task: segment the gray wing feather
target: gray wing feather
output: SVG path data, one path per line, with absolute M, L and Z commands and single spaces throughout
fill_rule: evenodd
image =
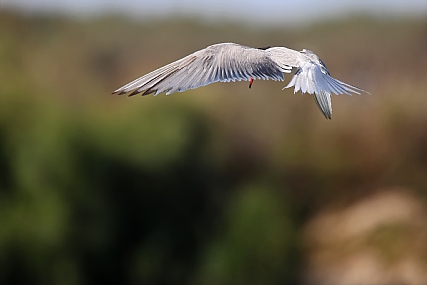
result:
M 321 90 L 320 93 L 314 93 L 314 98 L 317 105 L 327 119 L 332 119 L 332 111 L 331 98 L 331 94 L 325 91 Z
M 174 92 L 180 92 L 220 81 L 221 82 L 248 80 L 252 77 L 253 79 L 274 80 L 284 80 L 284 72 L 290 72 L 291 67 L 280 65 L 270 58 L 269 53 L 264 50 L 247 47 L 231 43 L 225 43 L 210 46 L 205 48 L 147 74 L 133 81 L 114 91 L 113 93 L 123 94 L 131 92 L 129 95 L 134 95 L 140 93 L 147 95 L 153 93 L 156 95 L 163 92 L 170 94 Z

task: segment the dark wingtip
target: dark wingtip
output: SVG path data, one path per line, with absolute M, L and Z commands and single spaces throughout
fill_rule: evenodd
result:
M 325 111 L 321 110 L 323 114 L 327 120 L 331 120 L 332 118 L 332 113 L 330 112 Z
M 133 95 L 141 94 L 143 96 L 148 95 L 155 92 L 155 90 L 148 89 L 144 91 L 141 91 L 137 89 L 127 95 L 129 96 L 127 97 L 135 96 Z M 115 90 L 117 91 L 112 92 L 111 94 L 123 95 L 129 92 L 123 91 L 125 90 L 121 91 Z
M 117 91 L 114 91 L 110 94 L 116 95 L 114 94 L 121 95 L 122 95 L 126 93 L 125 91 L 120 91 L 119 93 L 119 90 L 115 90 Z
M 130 97 L 138 94 L 141 93 L 137 88 L 136 90 L 135 90 L 131 93 L 127 96 Z

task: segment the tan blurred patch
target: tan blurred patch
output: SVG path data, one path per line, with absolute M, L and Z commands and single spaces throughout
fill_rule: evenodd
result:
M 387 190 L 364 199 L 344 209 L 325 211 L 316 216 L 307 226 L 304 232 L 304 242 L 307 249 L 306 284 L 350 285 L 355 284 L 427 284 L 427 217 L 424 201 L 416 198 L 405 189 L 396 189 Z

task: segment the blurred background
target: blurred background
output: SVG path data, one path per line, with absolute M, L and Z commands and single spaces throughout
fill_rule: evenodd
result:
M 305 284 L 309 285 L 376 284 L 427 284 L 427 1 L 397 1 L 248 1 L 234 0 L 208 1 L 62 0 L 20 1 L 0 0 L 0 284 Z M 111 95 L 112 91 L 137 77 L 207 46 L 218 42 L 235 42 L 253 47 L 282 46 L 298 50 L 311 49 L 324 61 L 335 78 L 369 91 L 373 95 L 333 96 L 333 120 L 325 120 L 311 96 L 280 89 L 288 82 L 258 81 L 249 90 L 247 82 L 219 83 L 169 96 L 131 97 Z

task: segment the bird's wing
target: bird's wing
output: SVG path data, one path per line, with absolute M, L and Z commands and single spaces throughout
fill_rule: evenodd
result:
M 360 94 L 360 92 L 370 93 L 359 88 L 340 81 L 330 76 L 329 72 L 323 62 L 319 58 L 319 63 L 303 58 L 299 63 L 299 67 L 288 85 L 283 88 L 285 89 L 294 86 L 294 93 L 300 91 L 304 93 L 314 94 L 315 99 L 317 104 L 327 119 L 331 119 L 332 112 L 331 99 L 331 94 L 333 93 L 337 95 L 344 94 L 352 95 L 352 93 L 356 94 Z
M 327 119 L 332 119 L 332 109 L 331 98 L 330 93 L 328 93 L 325 91 L 321 90 L 319 94 L 317 93 L 314 94 L 314 98 L 316 102 L 317 105 Z
M 181 92 L 186 90 L 195 88 L 219 81 L 224 82 L 256 79 L 271 80 L 284 80 L 284 73 L 291 73 L 291 67 L 285 65 L 279 64 L 270 58 L 268 50 L 257 49 L 230 43 L 223 43 L 210 46 L 196 52 L 147 74 L 133 81 L 114 91 L 113 93 L 123 94 L 131 92 L 129 96 L 141 93 L 145 95 L 153 93 L 156 95 L 163 92 L 170 94 L 177 91 Z

